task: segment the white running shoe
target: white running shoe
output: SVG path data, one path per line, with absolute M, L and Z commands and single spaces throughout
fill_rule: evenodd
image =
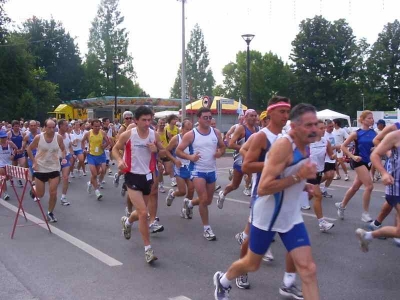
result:
M 324 218 L 320 223 L 319 221 L 319 228 L 321 232 L 325 232 L 329 231 L 333 226 L 334 228 L 334 224 L 326 221 Z
M 233 175 L 233 169 L 229 169 L 229 178 L 228 176 L 229 181 L 232 181 Z
M 219 195 L 217 201 L 217 207 L 220 209 L 222 209 L 224 204 L 225 196 L 223 191 L 220 191 L 218 195 Z
M 247 196 L 251 196 L 251 192 L 250 188 L 246 187 L 243 191 L 243 194 Z
M 363 212 L 361 218 L 362 221 L 368 223 L 373 221 L 368 212 Z
M 171 179 L 171 187 L 176 187 L 177 185 L 176 178 L 174 177 L 172 178 Z
M 397 247 L 400 247 L 400 238 L 393 238 L 393 240 Z
M 340 219 L 342 220 L 344 219 L 344 215 L 345 207 L 344 209 L 341 205 L 341 202 L 337 202 L 336 204 L 335 202 L 335 206 L 337 209 L 337 213 Z
M 305 206 L 301 206 L 301 209 L 306 210 L 310 210 L 311 208 L 311 206 L 307 205 Z
M 87 182 L 87 190 L 88 194 L 91 194 L 92 192 L 92 186 L 90 182 Z
M 159 192 L 161 193 L 165 193 L 166 191 L 162 183 L 159 183 Z
M 262 260 L 268 262 L 273 261 L 274 259 L 274 257 L 270 249 L 269 248 L 263 257 Z
M 370 241 L 365 239 L 365 235 L 366 231 L 360 228 L 358 228 L 355 233 L 359 240 L 361 249 L 364 252 L 368 252 L 368 246 L 370 242 Z
M 173 201 L 175 197 L 174 194 L 173 196 L 174 190 L 172 189 L 170 189 L 166 198 L 166 202 L 167 206 L 171 206 Z
M 216 240 L 216 237 L 211 228 L 209 228 L 203 232 L 203 233 L 204 239 L 205 237 L 208 241 L 212 241 Z
M 349 181 L 349 177 L 348 174 L 345 174 L 344 179 L 345 181 Z

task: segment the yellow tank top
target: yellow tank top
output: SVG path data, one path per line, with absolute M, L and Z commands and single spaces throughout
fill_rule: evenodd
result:
M 165 130 L 162 133 L 158 132 L 160 136 L 160 140 L 162 144 L 162 145 L 164 148 L 168 146 L 169 143 L 167 139 L 167 134 Z
M 102 155 L 104 152 L 103 148 L 101 146 L 103 142 L 103 136 L 101 132 L 99 131 L 100 132 L 96 135 L 94 134 L 92 130 L 90 130 L 89 135 L 89 152 L 91 155 L 98 156 Z
M 179 133 L 179 129 L 175 124 L 173 128 L 174 129 L 170 129 L 170 127 L 168 124 L 166 127 L 167 132 L 171 135 L 171 138 Z

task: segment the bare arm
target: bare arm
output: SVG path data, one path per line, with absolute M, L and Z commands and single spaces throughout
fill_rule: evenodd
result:
M 246 154 L 243 158 L 242 171 L 246 173 L 261 173 L 264 167 L 264 162 L 259 162 L 258 160 L 262 150 L 264 150 L 267 144 L 267 139 L 265 134 L 261 132 L 254 134 L 249 138 L 245 145 L 249 142 L 252 141 L 249 145 L 249 148 Z
M 37 149 L 40 137 L 40 135 L 36 135 L 33 140 L 29 145 L 26 150 L 28 150 L 27 151 L 28 156 L 32 162 L 34 162 L 34 157 L 32 151 L 33 150 Z
M 86 145 L 87 141 L 88 143 L 89 133 L 90 132 L 86 132 L 83 137 L 81 141 L 82 150 L 83 149 L 87 146 Z
M 62 153 L 61 159 L 65 159 L 66 155 L 66 151 L 65 146 L 63 141 L 63 137 L 61 135 L 57 134 L 57 141 Z
M 181 142 L 176 149 L 176 153 L 178 157 L 189 160 L 195 162 L 200 158 L 198 154 L 196 154 L 190 155 L 185 153 L 184 151 L 192 142 L 194 138 L 194 135 L 193 130 L 184 135 Z
M 390 132 L 397 131 L 397 128 L 395 124 L 391 124 L 393 125 L 387 126 L 374 138 L 373 142 L 374 146 L 376 146 L 383 140 L 385 136 L 389 134 Z
M 231 136 L 235 130 L 236 129 L 236 125 L 233 125 L 228 131 L 225 136 L 225 140 L 229 146 L 229 142 L 231 138 Z
M 354 156 L 355 157 L 348 149 L 348 146 L 351 142 L 356 140 L 357 136 L 357 132 L 352 132 L 349 136 L 344 142 L 341 146 L 341 150 L 345 153 L 344 154 L 354 160 Z
M 244 127 L 245 126 L 238 126 L 234 132 L 232 137 L 229 141 L 228 147 L 231 149 L 233 149 L 239 151 L 241 147 L 241 146 L 237 144 L 237 141 L 241 139 L 244 135 L 245 134 Z
M 240 155 L 242 155 L 244 161 L 244 158 L 246 155 L 252 142 L 254 138 L 255 134 L 254 134 L 252 135 L 251 135 L 247 141 L 242 146 L 239 151 Z
M 180 161 L 175 157 L 172 155 L 172 151 L 177 147 L 178 143 L 178 137 L 176 134 L 170 141 L 168 145 L 165 150 L 166 150 L 166 155 L 175 165 L 179 164 Z
M 108 137 L 104 131 L 103 130 L 99 131 L 102 133 L 103 137 L 103 143 L 104 141 L 106 142 L 101 145 L 102 149 L 106 149 L 110 144 L 110 141 Z
M 218 142 L 217 148 L 218 146 L 218 148 L 215 154 L 215 158 L 220 158 L 225 153 L 226 147 L 222 139 L 220 131 L 218 129 L 214 129 L 217 136 Z
M 29 136 L 28 134 L 25 134 L 23 138 L 22 145 L 22 150 L 26 150 L 27 144 L 28 144 Z
M 125 146 L 131 135 L 131 131 L 130 130 L 121 134 L 119 138 L 114 146 L 112 150 L 112 154 L 115 159 L 117 160 L 119 169 L 122 170 L 126 169 L 127 167 L 121 155 L 120 150 L 121 152 L 124 150 Z
M 288 187 L 298 183 L 302 180 L 314 178 L 316 177 L 316 165 L 310 162 L 310 161 L 303 164 L 296 175 L 280 178 L 279 177 L 283 172 L 286 167 L 290 164 L 293 158 L 291 143 L 285 138 L 283 138 L 276 141 L 271 148 L 268 154 L 268 157 L 265 162 L 258 188 L 258 195 L 261 196 L 273 194 L 281 191 Z
M 327 153 L 330 159 L 334 159 L 333 148 L 331 144 L 329 143 L 331 142 L 327 142 Z

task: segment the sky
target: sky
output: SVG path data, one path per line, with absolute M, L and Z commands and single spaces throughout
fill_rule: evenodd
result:
M 375 42 L 384 25 L 395 20 L 399 16 L 400 1 L 396 0 L 186 0 L 185 9 L 185 32 L 186 44 L 189 40 L 191 30 L 197 22 L 203 31 L 211 66 L 217 84 L 221 84 L 223 80 L 222 70 L 225 65 L 236 59 L 236 52 L 246 50 L 246 44 L 241 35 L 247 33 L 256 34 L 249 48 L 265 53 L 271 51 L 287 62 L 292 49 L 291 43 L 296 36 L 301 20 L 320 15 L 331 21 L 344 17 L 352 28 L 357 39 L 364 37 L 371 44 Z M 125 19 L 124 25 L 129 32 L 130 45 L 129 50 L 134 59 L 133 64 L 138 77 L 137 81 L 143 89 L 153 97 L 168 98 L 182 58 L 182 4 L 180 0 L 120 0 L 120 10 Z M 68 32 L 75 37 L 83 59 L 87 51 L 87 44 L 91 23 L 95 17 L 101 0 L 10 0 L 4 7 L 16 27 L 32 16 L 61 21 Z

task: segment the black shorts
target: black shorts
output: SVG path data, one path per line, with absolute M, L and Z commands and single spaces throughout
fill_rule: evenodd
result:
M 153 183 L 153 177 L 151 173 L 150 172 L 151 178 L 149 181 L 147 178 L 148 175 L 138 174 L 134 174 L 129 172 L 124 175 L 125 179 L 125 183 L 126 187 L 133 190 L 142 192 L 143 195 L 146 196 L 150 194 L 152 185 Z
M 362 161 L 358 162 L 355 161 L 351 159 L 350 162 L 351 167 L 354 169 L 361 166 L 365 166 L 369 171 L 371 168 L 371 163 L 367 163 Z
M 318 176 L 314 179 L 309 179 L 308 178 L 307 183 L 315 185 L 319 185 L 321 183 L 323 172 L 318 172 L 316 175 Z
M 47 182 L 49 179 L 53 179 L 61 176 L 59 171 L 52 171 L 54 172 L 43 173 L 39 172 L 35 172 L 33 173 L 34 177 L 43 182 Z
M 164 157 L 160 159 L 162 160 L 160 161 L 164 162 L 168 162 L 171 160 L 167 157 Z
M 324 166 L 324 170 L 323 172 L 325 173 L 332 170 L 335 171 L 336 169 L 336 163 L 333 163 L 325 162 Z

